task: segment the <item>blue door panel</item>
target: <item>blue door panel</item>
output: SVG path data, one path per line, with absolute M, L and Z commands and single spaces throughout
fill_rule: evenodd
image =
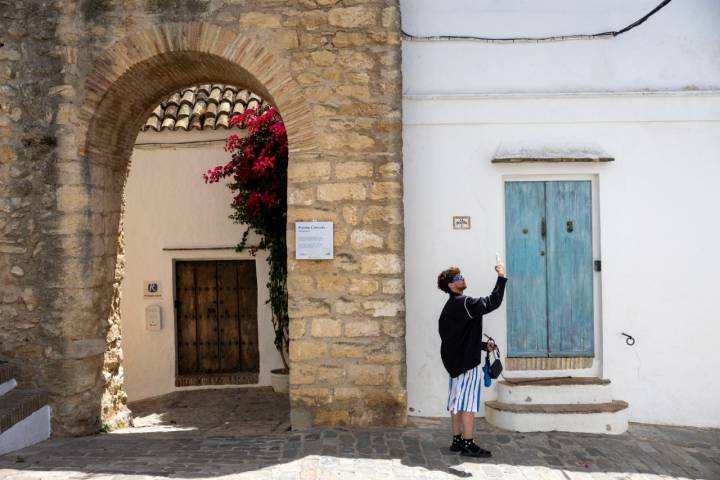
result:
M 507 263 L 510 279 L 507 290 L 508 340 L 508 355 L 513 357 L 576 356 L 594 356 L 594 346 L 591 181 L 554 182 L 506 182 L 505 187 Z
M 592 241 L 591 182 L 570 181 L 572 182 L 546 182 L 547 246 L 548 337 L 550 356 L 592 356 L 594 349 L 593 314 Z
M 541 218 L 545 209 L 545 184 L 541 182 L 508 182 L 505 191 L 506 220 L 507 268 L 512 279 L 508 284 L 507 294 L 508 336 L 508 355 L 516 357 L 547 356 L 547 328 L 546 257 L 540 254 L 546 249 L 541 230 Z

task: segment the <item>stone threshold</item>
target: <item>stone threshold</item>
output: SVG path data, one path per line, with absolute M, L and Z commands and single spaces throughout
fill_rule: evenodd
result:
M 596 404 L 521 404 L 505 403 L 497 401 L 489 401 L 485 403 L 486 407 L 501 411 L 516 413 L 539 414 L 583 414 L 606 413 L 614 413 L 625 409 L 629 406 L 627 402 L 619 400 L 613 400 L 612 402 Z
M 21 390 L 15 389 L 0 397 L 0 433 L 4 432 L 16 424 L 23 420 L 48 403 L 48 397 L 47 392 L 40 390 Z
M 175 383 L 175 387 L 202 386 L 231 385 L 240 385 L 257 384 L 259 379 L 259 372 L 230 372 L 228 373 L 210 373 L 188 374 L 180 374 L 176 376 Z

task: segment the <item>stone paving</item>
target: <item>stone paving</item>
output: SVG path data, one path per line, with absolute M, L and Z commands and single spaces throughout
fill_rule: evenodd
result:
M 627 434 L 616 436 L 562 433 L 558 432 L 524 434 L 501 431 L 479 419 L 475 437 L 482 446 L 493 451 L 492 459 L 469 459 L 449 452 L 449 420 L 411 417 L 411 425 L 403 429 L 364 429 L 326 428 L 298 432 L 286 430 L 286 420 L 273 415 L 243 422 L 265 406 L 282 408 L 286 399 L 263 390 L 241 392 L 220 390 L 212 392 L 188 392 L 134 405 L 138 427 L 88 437 L 52 439 L 29 448 L 0 457 L 0 478 L 4 480 L 101 479 L 203 478 L 214 479 L 378 479 L 382 478 L 425 479 L 464 478 L 523 480 L 593 480 L 614 479 L 655 480 L 675 478 L 720 479 L 720 430 L 670 427 L 633 424 Z M 239 402 L 241 406 L 225 418 L 217 412 L 229 402 Z

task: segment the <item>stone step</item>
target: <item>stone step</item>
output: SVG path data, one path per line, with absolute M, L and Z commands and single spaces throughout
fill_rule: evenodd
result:
M 620 400 L 613 400 L 609 402 L 580 404 L 571 403 L 555 404 L 524 404 L 508 403 L 497 401 L 489 401 L 485 403 L 487 421 L 495 426 L 508 430 L 521 432 L 558 431 L 586 433 L 619 434 L 626 432 L 628 427 L 628 403 Z
M 522 377 L 514 377 L 500 381 L 498 385 L 498 401 L 502 403 L 515 404 L 600 404 L 612 402 L 612 393 L 610 385 L 610 380 L 593 377 L 540 377 L 536 378 Z

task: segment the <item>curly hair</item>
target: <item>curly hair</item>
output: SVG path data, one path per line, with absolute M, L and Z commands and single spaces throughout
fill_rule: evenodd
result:
M 460 274 L 460 268 L 453 266 L 441 272 L 438 276 L 437 282 L 438 288 L 444 292 L 449 293 L 451 292 L 448 286 L 452 280 L 454 276 Z

